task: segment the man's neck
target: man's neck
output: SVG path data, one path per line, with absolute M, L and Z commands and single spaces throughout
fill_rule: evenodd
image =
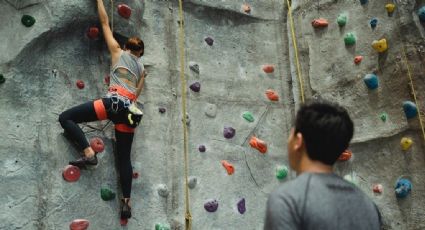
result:
M 323 163 L 319 161 L 311 160 L 310 158 L 306 157 L 304 157 L 301 161 L 299 166 L 299 170 L 297 170 L 297 174 L 300 174 L 305 172 L 314 173 L 332 173 L 333 171 L 333 167 L 329 165 Z

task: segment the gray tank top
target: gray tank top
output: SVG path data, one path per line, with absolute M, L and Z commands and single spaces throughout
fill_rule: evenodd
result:
M 117 85 L 121 86 L 125 88 L 132 93 L 136 94 L 137 87 L 139 80 L 140 82 L 141 75 L 144 69 L 144 67 L 140 59 L 133 55 L 127 52 L 122 51 L 117 63 L 112 67 L 110 75 L 110 86 Z M 119 78 L 126 79 L 133 83 L 136 87 L 131 86 L 127 84 Z

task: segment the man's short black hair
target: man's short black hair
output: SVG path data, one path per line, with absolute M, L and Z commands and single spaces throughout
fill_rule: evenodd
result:
M 342 152 L 348 148 L 349 143 L 353 136 L 354 130 L 353 123 L 346 109 L 336 104 L 321 100 L 319 101 L 312 101 L 301 106 L 296 116 L 295 133 L 302 133 L 308 156 L 313 160 L 317 160 L 328 165 L 333 165 L 336 161 Z

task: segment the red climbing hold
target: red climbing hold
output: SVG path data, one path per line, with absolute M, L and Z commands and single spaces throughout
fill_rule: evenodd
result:
M 82 80 L 78 80 L 76 81 L 76 85 L 79 89 L 83 89 L 85 85 L 83 81 Z
M 248 14 L 251 12 L 251 8 L 249 4 L 246 3 L 245 2 L 242 6 L 243 13 L 244 12 Z
M 90 145 L 91 147 L 96 153 L 103 152 L 104 148 L 104 143 L 102 139 L 98 137 L 95 137 L 90 140 Z
M 94 39 L 93 40 L 98 38 L 99 34 L 99 28 L 95 27 L 90 27 L 88 31 L 87 30 L 87 35 L 90 39 Z
M 109 86 L 110 84 L 110 76 L 108 75 L 106 76 L 105 76 L 104 80 L 105 84 Z
M 314 19 L 312 22 L 312 26 L 315 28 L 320 28 L 327 27 L 328 25 L 328 21 L 326 19 L 320 18 L 318 19 Z
M 352 152 L 350 150 L 346 150 L 339 156 L 338 160 L 341 161 L 349 161 L 347 160 L 351 159 L 352 155 Z
M 88 229 L 89 225 L 89 221 L 85 219 L 75 219 L 70 225 L 70 230 L 84 230 Z
M 361 62 L 363 58 L 363 56 L 356 56 L 354 59 L 354 63 L 357 64 L 361 63 Z
M 266 64 L 268 65 L 263 65 L 263 66 L 262 68 L 265 73 L 273 73 L 274 71 L 274 65 Z
M 266 96 L 267 96 L 269 100 L 274 101 L 278 101 L 279 99 L 279 97 L 276 92 L 270 89 L 266 91 Z
M 225 160 L 222 160 L 221 162 L 223 166 L 226 170 L 228 174 L 228 175 L 232 175 L 233 174 L 235 170 L 233 165 Z
M 123 17 L 124 18 L 129 19 L 131 15 L 131 9 L 128 5 L 124 4 L 119 4 L 118 7 L 118 11 L 119 15 Z
M 73 182 L 77 181 L 80 177 L 80 169 L 78 167 L 71 165 L 69 165 L 65 167 L 62 174 L 64 179 L 65 180 L 69 182 Z
M 139 173 L 137 172 L 133 172 L 132 177 L 133 179 L 137 179 L 139 177 Z
M 380 184 L 377 184 L 373 185 L 373 192 L 376 193 L 382 193 L 383 191 L 383 186 Z
M 128 219 L 120 219 L 120 225 L 122 226 L 126 226 L 128 222 Z
M 252 136 L 249 142 L 249 143 L 251 146 L 251 147 L 256 149 L 261 153 L 265 154 L 267 151 L 267 145 L 264 141 L 260 139 L 255 137 L 256 136 Z

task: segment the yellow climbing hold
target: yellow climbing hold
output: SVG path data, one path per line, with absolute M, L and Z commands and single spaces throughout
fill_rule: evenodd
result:
M 386 51 L 388 48 L 387 42 L 385 38 L 384 39 L 378 40 L 373 41 L 372 44 L 373 49 L 377 50 L 376 51 L 381 53 Z
M 400 145 L 401 143 L 402 150 L 404 150 L 404 151 L 409 149 L 413 143 L 413 140 L 412 139 L 407 137 L 403 137 L 401 140 Z
M 395 5 L 390 3 L 391 4 L 386 4 L 386 6 L 385 7 L 388 13 L 393 13 L 395 9 Z

